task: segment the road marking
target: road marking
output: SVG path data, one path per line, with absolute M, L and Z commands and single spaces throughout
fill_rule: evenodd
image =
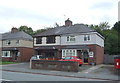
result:
M 61 72 L 59 71 L 49 71 L 52 72 Z
M 69 75 L 72 76 L 76 76 L 74 75 Z
M 13 80 L 1 79 L 0 80 L 1 81 L 11 81 Z

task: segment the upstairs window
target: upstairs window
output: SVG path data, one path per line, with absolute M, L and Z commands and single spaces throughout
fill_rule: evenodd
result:
M 84 35 L 84 41 L 89 41 L 90 39 L 90 35 Z
M 67 36 L 67 42 L 75 42 L 76 39 L 75 36 Z
M 11 43 L 11 41 L 10 40 L 6 40 L 6 45 L 10 45 Z
M 42 44 L 42 37 L 37 37 L 36 40 L 36 44 Z
M 49 36 L 47 37 L 46 38 L 46 42 L 47 44 L 54 43 L 55 43 L 55 36 Z
M 16 40 L 16 44 L 19 44 L 21 42 L 18 40 Z

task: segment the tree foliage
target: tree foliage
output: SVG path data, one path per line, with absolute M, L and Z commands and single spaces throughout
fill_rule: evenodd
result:
M 18 29 L 21 31 L 23 31 L 31 35 L 33 35 L 33 33 L 34 33 L 32 28 L 27 26 L 20 26 Z
M 112 28 L 112 29 L 116 30 L 120 35 L 120 21 L 119 21 L 117 22 L 116 22 Z

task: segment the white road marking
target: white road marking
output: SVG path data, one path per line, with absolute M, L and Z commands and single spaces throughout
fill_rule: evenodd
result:
M 1 81 L 11 81 L 13 80 L 1 79 L 0 80 Z
M 69 75 L 72 76 L 76 76 L 74 75 Z
M 61 72 L 59 71 L 49 71 L 52 72 Z

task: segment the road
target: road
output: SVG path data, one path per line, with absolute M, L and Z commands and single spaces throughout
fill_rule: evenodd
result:
M 6 71 L 2 71 L 2 79 L 0 80 L 5 81 L 104 81 L 106 80 L 95 79 L 81 78 L 70 77 L 60 76 L 46 75 L 36 74 L 28 73 L 14 72 Z

